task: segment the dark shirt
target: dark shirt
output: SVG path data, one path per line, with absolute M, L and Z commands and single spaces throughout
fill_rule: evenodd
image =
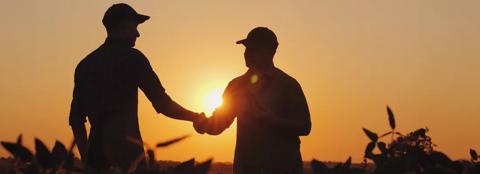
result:
M 174 102 L 171 99 L 166 93 L 154 71 L 153 71 L 147 58 L 138 50 L 116 41 L 107 38 L 104 44 L 90 54 L 80 62 L 76 68 L 74 80 L 75 83 L 69 119 L 69 125 L 84 124 L 87 116 L 91 125 L 87 157 L 87 164 L 97 168 L 109 166 L 118 166 L 123 168 L 127 168 L 133 160 L 143 153 L 143 147 L 129 141 L 127 138 L 134 139 L 141 143 L 142 141 L 140 134 L 138 123 L 137 109 L 138 97 L 138 88 L 140 88 L 151 102 L 153 106 L 158 113 L 164 113 L 168 105 Z
M 208 122 L 215 135 L 219 133 L 230 126 L 236 117 L 237 119 L 237 136 L 234 161 L 234 174 L 273 173 L 293 173 L 297 174 L 302 172 L 302 161 L 300 151 L 300 141 L 298 136 L 308 135 L 311 128 L 310 114 L 306 100 L 300 85 L 296 80 L 279 69 L 272 67 L 273 68 L 259 72 L 255 72 L 250 70 L 243 75 L 234 79 L 230 82 L 225 90 L 223 95 L 224 103 L 221 107 L 216 110 Z

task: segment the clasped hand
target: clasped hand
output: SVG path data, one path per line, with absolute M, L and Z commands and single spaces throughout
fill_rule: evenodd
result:
M 196 120 L 193 121 L 193 126 L 196 132 L 200 134 L 204 134 L 206 131 L 208 120 L 208 119 L 205 114 L 205 112 L 204 114 L 203 112 L 199 114 Z

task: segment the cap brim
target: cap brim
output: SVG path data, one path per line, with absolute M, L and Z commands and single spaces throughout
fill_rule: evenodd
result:
M 243 39 L 238 41 L 237 40 L 236 44 L 241 44 L 245 45 L 247 40 L 245 39 Z
M 138 14 L 136 18 L 136 22 L 140 24 L 144 22 L 149 19 L 150 19 L 150 17 L 145 15 L 139 14 Z

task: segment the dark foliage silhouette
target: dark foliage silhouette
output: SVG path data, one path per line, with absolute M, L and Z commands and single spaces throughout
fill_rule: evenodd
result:
M 480 174 L 480 164 L 478 161 L 478 155 L 475 150 L 470 149 L 471 160 L 452 160 L 445 154 L 434 149 L 436 145 L 432 143 L 432 138 L 427 135 L 429 128 L 421 128 L 404 135 L 395 130 L 397 125 L 394 114 L 391 108 L 387 106 L 387 110 L 389 125 L 392 130 L 379 136 L 378 134 L 364 127 L 363 131 L 370 141 L 366 146 L 364 154 L 364 166 L 362 169 L 350 168 L 350 158 L 343 164 L 339 164 L 333 168 L 329 168 L 321 162 L 314 159 L 311 164 L 314 174 L 341 174 L 366 173 L 366 169 L 368 160 L 373 161 L 375 168 L 372 173 L 377 174 L 403 174 L 407 173 L 424 174 Z M 392 136 L 390 144 L 380 140 L 388 135 Z M 378 148 L 379 154 L 373 151 Z
M 331 168 L 327 167 L 327 165 L 326 165 L 320 161 L 316 160 L 317 159 L 312 160 L 311 165 L 312 170 L 314 174 L 360 174 L 365 173 L 365 169 L 361 168 L 356 168 L 352 167 L 351 158 L 350 156 L 345 163 L 340 163 Z
M 72 151 L 76 143 L 72 143 L 68 150 L 62 142 L 56 141 L 51 152 L 48 148 L 40 139 L 35 138 L 35 153 L 33 153 L 27 148 L 22 145 L 22 136 L 20 135 L 15 143 L 9 142 L 1 142 L 2 146 L 13 156 L 13 164 L 11 169 L 0 169 L 2 171 L 7 171 L 15 173 L 38 174 L 54 174 L 63 173 L 67 174 L 72 173 L 91 173 L 84 169 L 83 166 L 74 165 L 75 156 Z M 156 159 L 154 151 L 157 148 L 161 148 L 166 147 L 181 141 L 188 137 L 187 135 L 167 141 L 157 143 L 155 148 L 150 148 L 147 144 L 139 142 L 133 139 L 129 139 L 130 141 L 146 148 L 147 149 L 146 154 L 139 156 L 137 160 L 132 163 L 130 169 L 127 171 L 122 171 L 120 167 L 116 166 L 111 166 L 103 173 L 135 173 L 140 162 L 145 161 L 147 164 L 147 174 L 206 174 L 210 168 L 213 159 L 209 159 L 204 162 L 195 165 L 195 159 L 193 158 L 174 167 L 169 167 L 165 168 L 159 165 Z
M 35 137 L 35 155 L 27 148 L 23 146 L 22 141 L 22 135 L 19 135 L 16 143 L 6 142 L 1 142 L 2 146 L 14 157 L 14 161 L 13 166 L 16 173 L 69 173 L 73 171 L 76 172 L 83 172 L 83 170 L 79 168 L 73 166 L 74 158 L 72 151 L 74 147 L 74 143 L 67 149 L 62 142 L 56 141 L 54 146 L 51 152 L 44 143 L 39 139 Z
M 421 128 L 404 135 L 394 130 L 396 126 L 394 114 L 388 106 L 387 108 L 388 118 L 390 127 L 392 130 L 379 136 L 378 134 L 366 128 L 362 129 L 370 141 L 365 147 L 363 167 L 354 167 L 350 156 L 344 163 L 340 163 L 330 168 L 324 163 L 315 159 L 311 163 L 311 167 L 314 174 L 362 174 L 367 173 L 367 162 L 372 161 L 375 167 L 371 173 L 376 174 L 403 174 L 407 173 L 424 174 L 480 174 L 480 165 L 479 156 L 476 150 L 472 149 L 469 150 L 470 160 L 452 160 L 445 154 L 439 151 L 435 150 L 436 145 L 432 142 L 432 138 L 428 134 L 429 128 Z M 16 142 L 1 142 L 2 146 L 14 157 L 10 162 L 0 165 L 5 166 L 10 166 L 11 169 L 1 169 L 11 173 L 31 173 L 35 174 L 60 173 L 87 173 L 82 166 L 74 165 L 75 157 L 72 152 L 75 145 L 73 142 L 68 148 L 60 142 L 56 141 L 54 146 L 51 150 L 39 139 L 35 137 L 35 153 L 23 146 L 22 135 L 19 135 Z M 132 163 L 129 171 L 122 171 L 120 167 L 111 166 L 107 173 L 134 173 L 139 163 L 143 161 L 147 162 L 147 169 L 146 173 L 153 174 L 206 174 L 210 168 L 212 163 L 212 159 L 207 160 L 196 165 L 194 158 L 171 167 L 160 166 L 156 159 L 154 151 L 157 149 L 167 147 L 190 137 L 186 135 L 166 141 L 157 143 L 153 147 L 130 138 L 131 142 L 145 148 L 147 152 L 139 157 L 136 161 Z M 392 135 L 392 140 L 388 143 L 381 140 L 388 135 Z

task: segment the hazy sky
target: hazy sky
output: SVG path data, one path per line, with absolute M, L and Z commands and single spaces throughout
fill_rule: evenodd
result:
M 469 148 L 480 150 L 479 126 L 480 86 L 480 1 L 476 0 L 391 0 L 267 1 L 182 0 L 178 1 L 126 1 L 140 13 L 150 15 L 151 19 L 139 26 L 140 34 L 136 47 L 146 55 L 167 91 L 176 101 L 195 111 L 206 111 L 205 99 L 211 91 L 222 90 L 230 80 L 246 71 L 243 59 L 244 46 L 234 44 L 256 26 L 267 26 L 277 34 L 280 43 L 275 60 L 277 66 L 298 80 L 302 86 L 310 107 L 313 126 L 311 134 L 302 138 L 302 151 L 304 159 L 343 160 L 351 156 L 357 162 L 362 160 L 364 148 L 368 140 L 361 130 L 362 126 L 382 134 L 389 130 L 385 108 L 388 103 L 397 115 L 397 126 L 400 131 L 406 133 L 420 127 L 428 127 L 437 149 L 445 152 L 454 159 L 467 158 Z M 73 71 L 78 62 L 103 42 L 106 34 L 101 22 L 104 12 L 115 1 L 65 1 L 61 0 L 41 1 L 27 1 L 5 0 L 0 2 L 1 39 L 0 46 L 0 140 L 13 141 L 18 134 L 23 133 L 27 146 L 32 147 L 34 137 L 39 137 L 51 147 L 56 139 L 68 143 L 73 139 L 68 123 L 68 116 L 73 84 Z M 232 126 L 220 136 L 196 135 L 190 123 L 170 119 L 157 113 L 142 93 L 139 102 L 140 127 L 144 141 L 151 144 L 186 134 L 193 134 L 191 138 L 168 148 L 156 151 L 160 159 L 186 160 L 193 156 L 200 160 L 212 157 L 217 161 L 232 161 L 235 141 L 236 125 Z M 4 149 L 0 147 L 0 156 L 6 156 Z

